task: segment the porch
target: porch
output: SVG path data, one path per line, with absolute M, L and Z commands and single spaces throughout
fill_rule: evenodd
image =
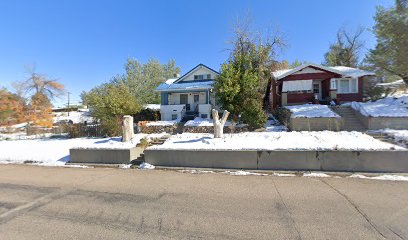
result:
M 161 119 L 165 121 L 174 120 L 189 120 L 187 118 L 195 119 L 193 118 L 197 117 L 206 118 L 210 118 L 211 108 L 211 104 L 210 95 L 209 91 L 192 91 L 188 92 L 182 91 L 184 92 L 162 92 L 161 100 L 162 99 L 160 111 L 161 111 Z

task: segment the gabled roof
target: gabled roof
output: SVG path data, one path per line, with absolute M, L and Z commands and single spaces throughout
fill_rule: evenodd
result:
M 177 83 L 181 81 L 192 72 L 201 67 L 203 67 L 215 73 L 215 74 L 219 75 L 220 73 L 209 67 L 201 63 L 199 64 L 195 67 L 183 75 L 174 82 L 175 83 Z
M 279 80 L 308 67 L 312 67 L 320 69 L 326 71 L 338 74 L 344 77 L 354 77 L 352 78 L 371 75 L 375 75 L 375 73 L 370 72 L 363 70 L 355 68 L 348 67 L 342 66 L 335 66 L 333 67 L 320 65 L 318 64 L 308 63 L 310 64 L 304 64 L 295 68 L 291 69 L 277 70 L 279 71 L 272 72 L 272 76 L 276 79 L 274 80 Z
M 199 80 L 195 81 L 181 82 L 184 78 L 197 69 L 201 67 L 203 67 L 213 72 L 219 76 L 219 72 L 216 71 L 203 64 L 200 63 L 195 67 L 182 76 L 178 78 L 173 78 L 169 79 L 165 82 L 160 84 L 156 89 L 156 91 L 162 91 L 183 90 L 203 90 L 212 89 L 214 81 L 211 79 Z

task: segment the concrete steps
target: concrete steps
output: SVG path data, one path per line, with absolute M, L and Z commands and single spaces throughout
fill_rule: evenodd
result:
M 366 134 L 367 134 L 378 140 L 389 143 L 393 144 L 397 144 L 395 142 L 395 139 L 393 137 L 386 134 L 379 133 L 377 132 L 373 132 L 367 131 Z
M 344 125 L 343 130 L 346 131 L 356 131 L 365 132 L 367 129 L 365 127 L 358 118 L 355 112 L 355 110 L 350 107 L 346 106 L 335 106 L 337 107 L 332 107 L 332 110 L 342 117 L 344 121 Z

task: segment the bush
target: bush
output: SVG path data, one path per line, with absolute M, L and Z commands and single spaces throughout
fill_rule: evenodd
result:
M 161 118 L 160 111 L 156 110 L 148 109 L 143 109 L 138 113 L 133 115 L 134 119 L 135 122 L 144 121 L 159 121 Z
M 370 100 L 375 101 L 379 99 L 383 98 L 387 96 L 391 93 L 391 89 L 385 89 L 381 87 L 375 86 L 373 87 L 372 87 L 367 90 L 367 94 L 370 99 Z
M 283 124 L 287 126 L 289 123 L 291 115 L 291 113 L 289 109 L 282 107 L 278 107 L 280 108 L 276 108 L 273 112 L 273 114 L 277 120 L 281 122 Z

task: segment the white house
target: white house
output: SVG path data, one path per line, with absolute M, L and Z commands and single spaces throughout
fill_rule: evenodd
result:
M 210 118 L 211 110 L 215 104 L 215 100 L 212 93 L 214 81 L 219 74 L 218 72 L 208 67 L 203 64 L 199 64 L 191 70 L 179 78 L 169 79 L 164 83 L 161 84 L 155 89 L 161 93 L 161 104 L 160 108 L 161 118 L 162 121 L 177 120 L 177 119 L 181 120 L 185 117 L 192 118 L 197 117 L 206 118 Z

